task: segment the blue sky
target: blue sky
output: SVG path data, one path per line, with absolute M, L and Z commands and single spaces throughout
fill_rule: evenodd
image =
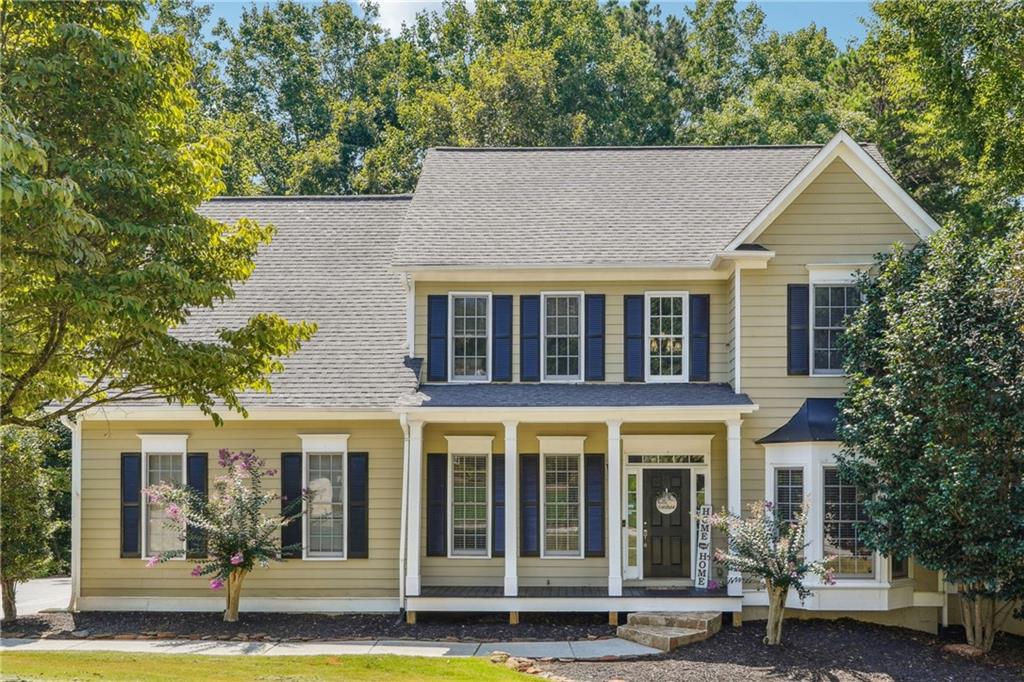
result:
M 870 16 L 870 3 L 845 0 L 824 0 L 806 1 L 784 0 L 761 0 L 757 2 L 765 13 L 768 28 L 785 32 L 794 30 L 812 22 L 825 27 L 833 41 L 842 46 L 852 39 L 858 41 L 864 36 L 865 28 L 859 18 Z M 404 21 L 409 21 L 416 13 L 425 9 L 440 9 L 442 3 L 419 0 L 380 0 L 380 24 L 392 32 L 396 32 Z M 232 25 L 237 25 L 243 9 L 254 4 L 260 6 L 272 3 L 266 0 L 229 1 L 213 1 L 213 20 L 223 17 Z M 664 14 L 681 14 L 685 6 L 694 4 L 685 0 L 667 0 L 660 2 Z

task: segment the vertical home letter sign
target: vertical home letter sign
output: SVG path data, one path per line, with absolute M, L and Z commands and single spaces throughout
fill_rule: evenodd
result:
M 697 544 L 695 580 L 695 586 L 699 589 L 707 589 L 711 570 L 711 530 L 709 520 L 712 513 L 712 505 L 703 505 L 698 509 L 697 522 Z

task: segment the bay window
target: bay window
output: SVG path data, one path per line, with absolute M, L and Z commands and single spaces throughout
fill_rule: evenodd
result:
M 833 567 L 839 577 L 872 577 L 874 573 L 874 554 L 863 542 L 860 537 L 861 526 L 866 519 L 863 498 L 855 485 L 842 480 L 836 467 L 828 466 L 823 469 L 823 503 L 824 521 L 823 525 L 824 551 L 825 556 L 836 556 Z

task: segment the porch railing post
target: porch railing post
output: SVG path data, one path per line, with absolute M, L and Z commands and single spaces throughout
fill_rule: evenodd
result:
M 739 419 L 727 421 L 727 478 L 728 482 L 727 495 L 727 508 L 731 514 L 740 515 L 742 511 L 741 482 L 741 421 Z M 740 573 L 736 571 L 729 571 L 728 594 L 732 596 L 742 596 L 742 582 L 740 582 Z
M 423 449 L 423 422 L 411 421 L 409 425 L 409 447 L 408 504 L 406 568 L 406 597 L 419 596 L 421 592 L 421 554 L 420 547 L 422 506 L 421 502 Z
M 621 456 L 621 420 L 609 420 L 607 424 L 608 433 L 607 456 L 607 501 L 606 505 L 607 521 L 607 538 L 609 575 L 608 580 L 608 596 L 622 596 L 622 571 L 621 548 L 622 539 L 621 486 L 622 475 Z
M 518 519 L 519 515 L 518 504 L 518 464 L 517 421 L 505 421 L 504 464 L 505 481 L 504 496 L 505 511 L 504 524 L 505 539 L 504 546 L 505 553 L 504 596 L 514 597 L 518 595 L 518 576 L 517 572 L 519 551 L 518 530 Z

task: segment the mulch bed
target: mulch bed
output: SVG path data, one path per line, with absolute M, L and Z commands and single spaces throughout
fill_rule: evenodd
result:
M 417 614 L 417 625 L 408 625 L 398 614 L 348 614 L 344 615 L 241 613 L 239 623 L 225 623 L 220 613 L 83 612 L 78 614 L 52 613 L 20 617 L 16 623 L 3 625 L 3 637 L 75 639 L 186 639 L 264 641 L 283 641 L 409 639 L 494 642 L 499 641 L 581 640 L 614 637 L 615 628 L 607 624 L 607 614 L 521 614 L 520 625 L 509 625 L 506 614 Z
M 901 681 L 924 682 L 1024 681 L 1024 638 L 1007 635 L 998 636 L 993 652 L 976 661 L 942 651 L 943 644 L 963 641 L 963 629 L 949 628 L 937 637 L 900 628 L 881 626 L 846 619 L 836 621 L 814 620 L 803 621 L 789 620 L 784 623 L 782 647 L 767 647 L 762 643 L 765 622 L 748 622 L 738 629 L 725 626 L 718 634 L 703 642 L 683 647 L 665 656 L 629 661 L 607 662 L 539 662 L 536 667 L 557 676 L 573 680 L 603 682 L 610 680 L 645 682 L 732 680 L 751 682 L 762 680 L 809 680 L 833 682 Z

